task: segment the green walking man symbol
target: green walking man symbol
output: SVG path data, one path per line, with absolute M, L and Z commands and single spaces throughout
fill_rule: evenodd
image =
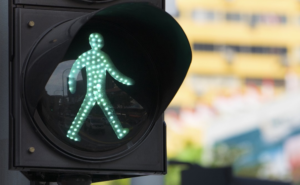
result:
M 123 128 L 105 92 L 106 71 L 116 80 L 123 84 L 128 85 L 133 85 L 134 81 L 124 75 L 119 71 L 117 69 L 111 61 L 107 54 L 100 50 L 103 47 L 104 43 L 102 36 L 98 33 L 92 33 L 89 37 L 89 42 L 92 49 L 80 55 L 73 65 L 70 71 L 68 85 L 69 83 L 69 89 L 71 93 L 75 93 L 76 89 L 76 79 L 78 74 L 82 68 L 86 67 L 87 79 L 87 93 L 81 106 L 67 133 L 67 137 L 75 141 L 80 141 L 80 137 L 78 133 L 94 105 L 97 103 L 102 110 L 105 116 L 108 120 L 114 131 L 118 139 L 122 139 L 127 135 L 129 131 L 127 128 Z

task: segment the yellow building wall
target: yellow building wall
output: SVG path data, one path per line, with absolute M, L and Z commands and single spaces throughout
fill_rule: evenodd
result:
M 292 68 L 300 75 L 299 57 L 295 57 L 295 51 L 300 47 L 300 1 L 296 0 L 276 0 L 276 4 L 273 0 L 182 0 L 177 0 L 177 5 L 180 15 L 177 19 L 186 33 L 189 39 L 192 49 L 194 43 L 228 44 L 253 46 L 276 47 L 283 47 L 287 48 L 287 54 L 288 66 L 282 64 L 282 56 L 263 54 L 253 54 L 235 53 L 233 60 L 229 64 L 221 53 L 215 52 L 197 51 L 193 50 L 193 61 L 190 69 L 190 73 L 195 73 L 213 75 L 218 75 L 231 74 L 243 78 L 266 78 L 283 79 L 288 68 Z M 192 19 L 192 12 L 198 9 L 209 10 L 224 13 L 231 12 L 247 14 L 251 15 L 256 14 L 263 14 L 267 13 L 283 15 L 287 17 L 287 23 L 282 25 L 270 25 L 258 24 L 253 27 L 246 21 L 234 22 L 226 21 L 225 18 L 215 21 L 200 23 Z

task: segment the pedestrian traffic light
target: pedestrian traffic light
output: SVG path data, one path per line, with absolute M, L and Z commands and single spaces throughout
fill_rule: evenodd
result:
M 188 70 L 191 60 L 191 50 L 187 39 L 182 29 L 174 19 L 162 10 L 164 2 L 159 0 L 146 0 L 138 3 L 134 1 L 98 1 L 91 4 L 79 1 L 70 2 L 65 0 L 57 1 L 17 0 L 15 4 L 24 4 L 13 7 L 11 16 L 13 21 L 11 34 L 12 40 L 11 44 L 13 59 L 10 66 L 10 116 L 11 132 L 10 165 L 11 169 L 19 170 L 31 180 L 46 181 L 56 181 L 60 176 L 82 174 L 90 176 L 93 182 L 144 175 L 166 173 L 166 154 L 165 127 L 163 113 L 179 88 Z

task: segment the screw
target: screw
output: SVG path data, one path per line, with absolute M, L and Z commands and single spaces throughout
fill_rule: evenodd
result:
M 33 27 L 35 24 L 35 22 L 33 21 L 29 21 L 28 25 L 31 27 Z
M 35 152 L 35 148 L 34 147 L 30 147 L 29 150 L 30 153 L 34 153 Z
M 53 43 L 57 42 L 57 39 L 55 39 L 52 41 Z

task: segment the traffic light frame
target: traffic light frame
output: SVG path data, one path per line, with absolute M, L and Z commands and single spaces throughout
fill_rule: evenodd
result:
M 73 9 L 66 9 L 66 0 L 61 4 L 56 1 L 43 1 L 41 5 L 46 7 L 42 8 L 30 5 L 38 2 L 34 0 L 18 0 L 12 7 L 10 16 L 14 23 L 11 28 L 10 56 L 13 56 L 13 60 L 10 64 L 10 155 L 10 169 L 19 170 L 31 180 L 46 181 L 56 181 L 61 174 L 76 174 L 81 173 L 91 175 L 93 182 L 153 174 L 166 174 L 166 126 L 163 120 L 163 112 L 182 82 L 189 66 L 191 57 L 189 45 L 183 31 L 169 16 L 149 5 L 126 1 L 132 3 L 120 3 L 112 1 L 106 4 L 85 4 L 85 9 L 76 9 L 77 2 L 68 4 Z M 86 152 L 67 146 L 51 133 L 41 124 L 43 121 L 39 114 L 31 108 L 30 100 L 40 97 L 40 93 L 36 93 L 35 85 L 39 83 L 44 84 L 43 75 L 49 78 L 54 69 L 42 71 L 52 61 L 60 61 L 64 58 L 72 57 L 72 45 L 81 45 L 80 37 L 75 38 L 77 33 L 84 33 L 85 22 L 97 20 L 97 15 L 102 24 L 109 22 L 118 27 L 126 28 L 127 33 L 131 33 L 137 41 L 152 58 L 153 67 L 157 71 L 150 76 L 144 75 L 145 78 L 151 77 L 159 79 L 159 83 L 151 86 L 159 89 L 158 96 L 150 90 L 143 86 L 132 91 L 115 82 L 123 90 L 140 100 L 146 105 L 153 100 L 150 107 L 155 107 L 155 113 L 151 114 L 152 123 L 143 131 L 147 134 L 141 134 L 136 143 L 128 142 L 122 146 L 126 152 L 116 152 L 121 155 L 113 155 L 109 152 L 104 158 L 100 153 L 106 152 Z M 145 0 L 144 1 L 164 9 L 164 1 Z M 166 36 L 170 31 L 161 26 L 168 23 L 176 34 Z M 141 97 L 141 91 L 152 98 L 145 100 Z M 54 44 L 64 46 L 57 50 L 53 49 Z M 100 12 L 90 8 L 104 8 Z M 162 18 L 166 18 L 158 23 L 153 21 Z M 141 18 L 146 11 L 149 15 Z M 72 33 L 69 35 L 61 35 L 68 32 Z M 145 39 L 145 34 L 152 39 Z M 119 67 L 123 65 L 120 63 L 115 64 Z M 134 9 L 138 11 L 140 7 L 140 11 L 132 13 Z M 132 74 L 128 68 L 127 74 Z M 23 2 L 28 4 L 20 6 Z M 146 71 L 141 70 L 140 75 Z M 138 22 L 140 27 L 135 27 Z M 171 40 L 171 36 L 176 37 Z M 51 55 L 51 60 L 47 61 Z M 150 26 L 153 30 L 149 31 Z M 164 41 L 169 42 L 160 44 Z

